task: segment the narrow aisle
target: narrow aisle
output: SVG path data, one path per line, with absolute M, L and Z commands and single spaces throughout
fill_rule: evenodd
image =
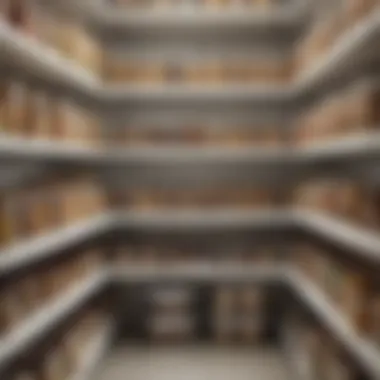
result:
M 151 380 L 188 380 L 192 379 L 203 380 L 283 380 L 287 378 L 287 372 L 283 358 L 278 350 L 261 347 L 232 347 L 210 346 L 204 347 L 179 345 L 181 346 L 149 347 L 122 347 L 114 351 L 104 363 L 98 375 L 94 380 Z

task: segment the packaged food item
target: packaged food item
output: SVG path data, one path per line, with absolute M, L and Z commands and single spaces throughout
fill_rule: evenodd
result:
M 19 284 L 17 287 L 21 299 L 25 309 L 29 314 L 41 306 L 42 300 L 41 298 L 42 296 L 41 282 L 39 276 L 39 272 L 35 273 L 29 273 L 19 280 Z
M 214 324 L 214 330 L 216 341 L 221 344 L 230 343 L 235 339 L 236 335 L 236 327 L 234 323 L 233 318 L 224 316 L 226 317 L 216 317 L 213 324 Z
M 334 380 L 355 380 L 355 372 L 352 367 L 350 361 L 345 358 L 340 348 L 330 339 L 326 338 L 324 342 L 324 346 L 320 353 L 321 357 L 319 372 L 323 379 Z
M 255 315 L 249 315 L 239 319 L 238 326 L 239 337 L 239 341 L 250 344 L 255 343 L 259 343 L 263 334 L 264 329 L 263 316 L 259 314 Z
M 254 288 L 248 287 L 239 290 L 239 301 L 240 305 L 237 306 L 239 306 L 239 310 L 242 310 L 242 312 L 250 314 L 250 313 L 254 313 L 259 309 L 262 307 L 262 301 L 263 303 L 262 294 L 263 290 L 259 288 Z
M 344 2 L 343 11 L 343 15 L 345 23 L 346 28 L 353 27 L 354 23 L 363 18 L 368 16 L 378 5 L 378 0 L 349 0 Z
M 12 193 L 8 193 L 5 195 L 4 210 L 4 215 L 6 222 L 6 234 L 9 236 L 5 239 L 11 242 L 17 239 L 21 239 L 26 237 L 30 232 L 28 222 L 28 217 L 24 211 L 28 209 L 27 196 L 27 189 L 14 189 Z
M 34 134 L 36 138 L 44 139 L 48 139 L 51 137 L 52 129 L 52 113 L 51 109 L 52 105 L 51 96 L 45 93 L 40 92 L 35 94 L 35 115 L 36 113 L 35 119 Z
M 9 104 L 8 103 L 9 99 L 8 98 L 9 86 L 7 82 L 5 81 L 1 81 L 0 84 L 0 132 L 6 132 L 7 128 L 8 120 L 8 108 Z
M 175 342 L 182 341 L 190 339 L 193 334 L 193 322 L 190 315 L 181 315 L 161 314 L 152 317 L 149 324 L 151 336 L 153 339 L 162 342 Z
M 178 84 L 184 82 L 185 79 L 183 69 L 181 64 L 173 63 L 169 62 L 165 64 L 164 72 L 165 70 L 165 82 Z
M 8 332 L 15 326 L 25 318 L 26 312 L 26 307 L 23 301 L 20 292 L 19 294 L 20 289 L 16 289 L 18 288 L 14 282 L 13 287 L 7 287 L 2 290 L 1 303 L 2 322 L 4 329 L 4 333 Z
M 368 298 L 368 303 L 364 306 L 366 307 L 366 311 L 365 315 L 366 319 L 365 334 L 376 346 L 380 348 L 380 289 L 379 285 L 374 285 Z
M 8 1 L 7 5 L 8 11 L 7 10 L 8 15 L 7 19 L 10 24 L 14 27 L 21 30 L 26 33 L 32 33 L 31 22 L 31 11 L 30 2 L 23 0 L 11 0 L 13 1 Z
M 25 111 L 27 95 L 27 90 L 24 84 L 15 82 L 11 82 L 8 87 L 7 108 L 7 115 L 6 126 L 9 133 L 13 135 L 22 134 L 22 132 L 25 120 Z
M 0 15 L 1 21 L 7 22 L 8 20 L 8 0 L 4 0 L 0 2 Z
M 43 373 L 46 378 L 50 380 L 64 380 L 66 375 L 62 367 L 61 360 L 61 354 L 58 348 L 54 347 L 53 349 L 48 352 L 45 356 L 43 366 Z
M 223 315 L 223 317 L 227 315 L 231 315 L 236 305 L 236 292 L 233 288 L 225 287 L 221 287 L 217 289 L 216 293 L 215 304 L 214 306 L 216 315 Z
M 0 245 L 5 246 L 9 244 L 13 240 L 14 236 L 14 226 L 11 213 L 10 215 L 11 207 L 10 209 L 8 202 L 8 198 L 6 194 L 1 194 L 0 201 Z

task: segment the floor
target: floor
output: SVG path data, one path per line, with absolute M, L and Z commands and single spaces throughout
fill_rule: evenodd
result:
M 285 364 L 278 352 L 265 348 L 231 348 L 218 346 L 208 347 L 183 347 L 167 346 L 161 348 L 156 347 L 128 347 L 116 349 L 105 361 L 94 380 L 194 380 L 232 380 L 284 380 L 288 377 Z

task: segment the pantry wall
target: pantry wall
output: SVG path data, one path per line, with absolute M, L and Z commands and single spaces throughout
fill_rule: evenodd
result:
M 245 366 L 247 377 L 364 380 L 380 379 L 380 288 L 378 270 L 380 261 L 378 169 L 380 147 L 377 129 L 379 95 L 377 71 L 380 55 L 377 42 L 380 32 L 379 2 L 375 0 L 320 2 L 289 0 L 207 0 L 81 1 L 1 1 L 0 47 L 1 91 L 0 126 L 1 239 L 0 278 L 0 377 L 9 380 L 52 380 L 118 377 L 144 360 L 146 352 L 116 351 L 117 345 L 132 347 L 147 343 L 166 348 L 159 360 L 168 360 L 182 346 L 189 361 L 208 356 L 188 347 L 252 348 L 252 363 L 243 349 L 238 366 Z M 257 362 L 257 351 L 269 348 L 284 369 L 266 374 Z M 116 357 L 122 368 L 109 369 L 106 359 Z

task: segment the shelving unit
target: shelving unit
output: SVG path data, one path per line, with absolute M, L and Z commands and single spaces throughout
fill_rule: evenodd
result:
M 371 83 L 376 80 L 376 66 L 380 58 L 375 41 L 380 37 L 380 12 L 377 5 L 369 10 L 339 8 L 334 29 L 328 22 L 317 20 L 310 4 L 295 0 L 266 9 L 131 9 L 131 4 L 123 10 L 105 2 L 58 2 L 46 10 L 66 12 L 77 39 L 70 38 L 77 50 L 70 50 L 62 35 L 54 28 L 49 31 L 56 47 L 49 46 L 33 35 L 36 24 L 8 19 L 5 11 L 0 21 L 0 58 L 2 102 L 0 110 L 1 208 L 0 294 L 5 305 L 0 305 L 0 378 L 45 380 L 56 378 L 50 373 L 66 371 L 60 378 L 91 379 L 107 354 L 123 324 L 142 322 L 147 313 L 144 297 L 152 297 L 151 288 L 190 286 L 195 341 L 216 339 L 209 333 L 212 297 L 224 286 L 238 290 L 256 287 L 265 294 L 265 336 L 281 334 L 287 327 L 287 314 L 294 315 L 306 324 L 304 348 L 283 343 L 291 362 L 304 350 L 311 358 L 310 368 L 325 367 L 333 373 L 348 364 L 345 380 L 380 380 L 380 291 L 377 271 L 380 258 L 377 183 L 370 177 L 380 162 L 377 91 L 370 89 L 356 115 L 361 125 L 348 127 L 349 136 L 328 131 L 331 112 L 339 113 L 331 104 L 340 94 L 335 92 L 364 77 Z M 163 67 L 142 83 L 108 83 L 103 74 L 110 50 L 128 50 L 126 57 L 143 41 L 141 53 L 154 44 L 216 42 L 213 49 L 239 42 L 254 52 L 256 44 L 269 50 L 258 55 L 279 50 L 283 65 L 291 57 L 292 69 L 285 81 L 258 84 L 252 78 L 239 84 L 224 78 L 219 62 L 208 72 L 212 80 L 194 84 L 177 70 L 179 66 Z M 145 128 L 154 130 L 156 115 L 167 114 L 173 129 L 188 124 L 191 131 L 194 119 L 216 120 L 223 113 L 252 123 L 252 127 L 276 124 L 274 140 L 243 145 L 241 136 L 230 136 L 230 147 L 190 134 L 194 145 L 186 146 L 178 136 L 172 141 L 153 136 L 151 142 L 124 146 L 119 132 L 140 120 L 152 120 Z M 207 263 L 178 249 L 173 251 L 180 263 L 162 254 L 164 248 L 134 249 L 135 242 L 145 233 L 161 237 L 163 242 L 184 233 L 194 233 L 190 249 L 196 251 L 205 236 L 217 240 L 241 231 L 258 238 L 267 233 L 274 244 L 279 237 L 280 247 L 272 248 L 273 261 L 260 263 L 252 258 L 259 251 L 243 242 L 234 252 L 207 249 L 198 256 L 210 257 Z M 92 39 L 99 45 L 99 74 L 78 63 L 78 51 L 89 48 L 80 37 Z M 354 186 L 309 192 L 297 189 L 307 181 L 334 178 L 353 181 Z M 239 206 L 215 199 L 230 187 L 243 191 L 245 185 L 256 196 Z M 164 193 L 165 187 L 179 191 L 154 199 L 149 195 L 134 209 L 124 193 L 131 191 L 142 197 L 142 188 Z M 303 118 L 316 105 L 334 109 L 310 126 Z M 299 45 L 314 58 L 303 69 L 294 50 Z M 123 264 L 116 260 L 125 240 L 129 243 Z M 306 39 L 321 27 L 320 45 Z M 85 28 L 79 33 L 70 19 L 78 16 Z M 184 190 L 209 192 L 193 199 Z M 14 80 L 24 90 L 9 95 Z M 327 332 L 308 342 L 315 329 Z M 333 140 L 319 141 L 319 129 Z M 290 363 L 290 377 L 295 378 L 296 363 Z M 21 222 L 10 218 L 14 206 Z M 80 348 L 84 353 L 79 361 L 75 353 Z M 138 303 L 141 289 L 149 289 Z M 258 186 L 266 184 L 264 198 Z M 179 322 L 169 313 L 169 323 Z M 356 316 L 366 314 L 366 323 Z M 333 353 L 323 360 L 323 351 Z

